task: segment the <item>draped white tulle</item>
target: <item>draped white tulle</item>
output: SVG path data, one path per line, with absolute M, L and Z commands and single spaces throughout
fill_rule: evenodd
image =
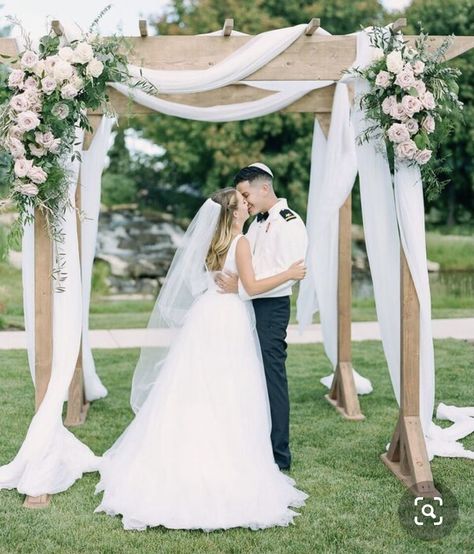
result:
M 23 492 L 34 495 L 64 490 L 84 471 L 90 470 L 94 464 L 86 446 L 82 445 L 81 455 L 74 457 L 64 464 L 65 430 L 60 422 L 61 410 L 75 363 L 82 329 L 85 337 L 83 357 L 85 368 L 86 394 L 88 399 L 98 398 L 106 393 L 96 374 L 87 334 L 88 284 L 84 287 L 86 295 L 82 298 L 74 213 L 67 214 L 66 269 L 68 274 L 67 289 L 69 295 L 54 302 L 54 346 L 57 360 L 61 359 L 61 367 L 53 364 L 53 376 L 43 404 L 53 407 L 50 412 L 42 408 L 32 422 L 23 446 L 14 461 L 0 469 L 0 487 L 16 487 Z M 373 142 L 356 148 L 366 242 L 383 342 L 395 395 L 399 399 L 399 349 L 398 251 L 395 246 L 399 243 L 391 177 L 385 161 L 377 153 Z M 160 91 L 189 92 L 209 90 L 232 82 L 253 86 L 245 78 L 276 56 L 303 33 L 305 25 L 263 34 L 247 42 L 246 49 L 234 53 L 235 68 L 226 57 L 210 71 L 191 72 L 177 70 L 148 75 Z M 472 418 L 454 409 L 448 412 L 455 432 L 439 428 L 430 422 L 433 410 L 434 374 L 431 333 L 429 327 L 427 304 L 429 297 L 420 287 L 426 287 L 426 280 L 422 277 L 415 283 L 422 302 L 422 377 L 428 386 L 420 391 L 424 426 L 430 455 L 472 457 L 472 452 L 464 450 L 457 440 L 469 432 Z M 152 97 L 137 96 L 153 109 L 167 111 L 177 116 L 218 121 L 240 120 L 281 109 L 309 90 L 329 84 L 318 81 L 294 83 L 280 81 L 273 83 L 254 83 L 258 87 L 270 88 L 277 93 L 258 101 L 213 108 L 193 108 Z M 96 234 L 100 187 L 100 169 L 110 134 L 110 126 L 106 126 L 94 141 L 85 160 L 97 169 L 87 173 L 82 200 L 91 212 L 93 221 L 85 219 L 82 225 L 83 241 L 88 241 L 82 258 L 84 282 L 89 280 L 94 252 L 93 238 Z M 335 285 L 333 263 L 319 276 L 323 281 L 318 284 L 315 279 L 318 260 L 333 260 L 333 251 L 315 249 L 312 255 L 313 272 L 304 296 L 299 299 L 298 317 L 308 322 L 308 311 L 304 315 L 301 307 L 308 305 L 317 310 L 323 296 L 316 288 L 327 291 L 327 309 L 323 319 L 325 349 L 333 362 L 335 335 L 325 329 L 334 329 L 335 311 Z M 23 243 L 23 287 L 29 363 L 34 377 L 34 235 L 32 226 L 26 226 Z M 314 134 L 310 191 L 313 209 L 308 210 L 308 227 L 316 211 L 319 194 L 313 190 L 326 171 L 331 172 L 334 168 L 323 169 L 330 151 L 337 152 L 337 141 L 343 140 L 345 135 L 330 132 L 328 144 L 320 131 Z M 407 253 L 411 270 L 425 272 L 423 256 L 418 255 L 424 247 L 423 237 L 406 229 L 412 225 L 409 218 L 400 217 L 409 249 L 418 254 Z M 340 206 L 344 202 L 350 166 L 344 167 L 341 163 L 353 156 L 346 151 L 343 158 L 337 157 L 331 162 L 344 169 L 342 181 L 337 172 L 333 183 L 324 176 L 324 187 L 334 187 L 334 194 L 339 194 Z M 26 465 L 32 436 L 35 444 L 35 462 L 48 459 L 49 471 L 29 472 L 29 479 L 21 479 Z M 357 66 L 371 61 L 371 53 L 365 32 L 360 32 L 357 44 Z M 398 210 L 402 209 L 406 173 L 402 170 L 396 174 Z M 419 229 L 422 221 L 421 184 L 414 192 L 417 196 L 414 229 Z M 337 107 L 334 103 L 332 127 L 345 133 L 351 121 L 337 119 Z M 332 222 L 326 225 L 327 239 L 333 250 L 337 241 L 337 226 Z M 354 372 L 358 393 L 368 390 L 370 383 Z M 64 23 L 66 37 L 78 39 L 80 29 Z M 356 110 L 353 115 L 354 133 L 358 134 L 360 117 Z M 335 95 L 339 102 L 347 103 L 346 94 Z M 82 444 L 70 434 L 72 445 Z M 82 315 L 77 299 L 85 304 Z M 329 34 L 319 27 L 317 34 Z M 334 211 L 336 203 L 326 209 Z M 316 166 L 316 159 L 321 165 L 321 171 Z M 123 89 L 127 94 L 137 91 Z
M 197 299 L 185 317 L 184 325 L 174 339 L 154 386 L 133 421 L 116 442 L 104 455 L 99 467 L 101 479 L 95 490 L 105 492 L 96 512 L 104 511 L 110 515 L 122 514 L 124 529 L 144 529 L 148 526 L 163 526 L 174 529 L 203 529 L 207 531 L 237 527 L 256 529 L 290 524 L 297 513 L 290 508 L 303 505 L 307 495 L 294 487 L 294 481 L 279 471 L 274 461 L 270 438 L 271 422 L 264 370 L 256 330 L 251 301 L 242 301 L 237 294 L 224 295 L 218 292 L 212 273 L 208 273 L 208 290 Z M 236 272 L 235 249 L 239 236 L 234 239 L 229 250 L 224 268 Z

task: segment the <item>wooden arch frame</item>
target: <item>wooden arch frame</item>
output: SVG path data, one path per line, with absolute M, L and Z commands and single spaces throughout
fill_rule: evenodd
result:
M 419 302 L 403 250 L 401 248 L 401 381 L 399 417 L 388 452 L 382 455 L 382 459 L 389 469 L 416 494 L 427 496 L 436 494 L 420 421 L 419 408 Z M 313 34 L 319 25 L 319 19 L 313 19 L 308 25 L 305 33 L 280 55 L 245 80 L 339 80 L 343 70 L 350 66 L 356 56 L 356 37 L 345 35 L 318 36 Z M 233 19 L 225 21 L 223 36 L 148 36 L 146 21 L 140 20 L 139 25 L 140 37 L 131 37 L 135 50 L 131 63 L 154 69 L 205 69 L 217 63 L 250 40 L 252 36 L 232 36 Z M 352 374 L 351 350 L 351 194 L 340 209 L 339 221 L 338 332 L 337 365 L 331 389 L 326 397 L 346 419 L 363 420 Z M 51 371 L 52 353 L 52 310 L 53 294 L 51 278 L 52 262 L 52 246 L 41 211 L 35 212 L 35 343 L 36 409 L 40 405 L 48 386 Z M 207 92 L 179 95 L 160 95 L 164 99 L 196 106 L 209 106 L 256 100 L 273 93 L 241 85 L 230 85 Z M 310 112 L 317 117 L 326 135 L 329 128 L 335 84 L 322 89 L 314 90 L 281 111 L 286 112 Z M 88 405 L 85 401 L 80 352 L 76 369 L 69 390 L 68 408 L 65 425 L 80 425 L 85 419 Z M 456 57 L 474 46 L 474 37 L 456 37 L 447 54 L 447 59 Z M 111 101 L 119 115 L 130 113 L 129 100 L 111 88 L 110 93 Z M 0 39 L 0 51 L 14 57 L 17 53 L 14 39 Z M 49 503 L 49 494 L 37 498 L 27 497 L 25 507 L 43 507 Z M 102 113 L 93 111 L 89 115 L 93 130 L 97 129 Z M 149 109 L 134 103 L 131 110 L 134 115 L 153 113 Z M 433 46 L 438 46 L 446 37 L 432 37 Z M 55 21 L 52 27 L 58 35 L 62 32 L 59 22 Z M 406 20 L 397 20 L 393 26 L 399 28 L 406 24 Z M 86 135 L 84 149 L 89 147 L 92 136 Z M 412 45 L 416 36 L 405 36 Z M 77 201 L 80 207 L 80 186 L 78 186 Z

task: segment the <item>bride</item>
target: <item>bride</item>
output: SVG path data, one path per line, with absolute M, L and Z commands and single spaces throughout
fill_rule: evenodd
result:
M 289 280 L 302 280 L 306 271 L 302 261 L 295 263 L 285 271 L 265 279 L 255 280 L 249 243 L 242 233 L 243 224 L 249 218 L 246 200 L 232 187 L 217 192 L 205 202 L 191 223 L 176 254 L 156 303 L 149 325 L 160 329 L 160 336 L 172 336 L 169 348 L 164 344 L 143 350 L 133 378 L 131 401 L 136 417 L 100 461 L 100 478 L 95 492 L 104 491 L 102 501 L 95 511 L 112 515 L 121 514 L 124 528 L 141 530 L 160 525 L 173 529 L 202 529 L 206 531 L 236 527 L 259 529 L 275 526 L 287 526 L 298 513 L 290 508 L 304 505 L 307 495 L 294 487 L 295 481 L 280 471 L 273 458 L 270 436 L 270 415 L 264 372 L 251 301 L 241 301 L 237 294 L 221 294 L 214 282 L 214 273 L 223 269 L 238 273 L 247 293 L 254 295 L 269 290 Z

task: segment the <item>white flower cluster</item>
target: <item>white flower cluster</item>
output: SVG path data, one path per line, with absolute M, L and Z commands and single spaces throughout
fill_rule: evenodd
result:
M 394 145 L 395 152 L 398 158 L 412 160 L 423 166 L 431 159 L 432 151 L 428 149 L 419 149 L 416 144 L 415 139 L 418 132 L 422 131 L 428 134 L 433 132 L 435 128 L 435 120 L 431 112 L 437 107 L 434 96 L 426 87 L 423 77 L 425 63 L 421 60 L 416 58 L 417 54 L 416 50 L 409 48 L 402 51 L 394 50 L 385 57 L 386 70 L 380 70 L 375 78 L 375 85 L 382 89 L 388 89 L 394 85 L 398 86 L 402 91 L 401 99 L 394 94 L 385 97 L 382 102 L 382 109 L 383 113 L 390 116 L 394 121 L 387 131 L 387 137 Z
M 11 112 L 11 121 L 5 141 L 5 145 L 14 159 L 14 173 L 15 177 L 14 190 L 28 196 L 35 196 L 39 193 L 38 186 L 47 181 L 48 175 L 45 170 L 34 163 L 48 153 L 58 155 L 60 151 L 61 139 L 55 136 L 42 121 L 42 110 L 44 98 L 58 91 L 58 100 L 51 109 L 51 114 L 62 121 L 71 113 L 68 103 L 74 100 L 84 88 L 85 84 L 84 80 L 97 78 L 102 74 L 104 67 L 102 62 L 94 57 L 93 47 L 86 41 L 78 43 L 74 48 L 67 46 L 60 48 L 57 54 L 42 59 L 33 51 L 25 51 L 20 60 L 20 68 L 11 70 L 8 80 L 8 85 L 14 92 L 9 104 Z

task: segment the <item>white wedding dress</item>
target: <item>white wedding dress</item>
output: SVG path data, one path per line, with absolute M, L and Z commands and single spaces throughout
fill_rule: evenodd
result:
M 196 300 L 187 314 L 184 324 L 171 346 L 166 360 L 150 393 L 135 418 L 113 446 L 104 454 L 99 468 L 101 477 L 95 492 L 104 491 L 102 502 L 95 511 L 103 511 L 110 515 L 122 514 L 123 528 L 143 530 L 148 526 L 160 525 L 173 529 L 202 529 L 207 531 L 237 527 L 247 527 L 255 530 L 275 526 L 287 526 L 298 513 L 290 508 L 304 505 L 307 495 L 294 487 L 295 482 L 279 470 L 273 459 L 270 437 L 270 419 L 267 392 L 259 344 L 256 336 L 252 303 L 241 301 L 237 294 L 222 294 L 217 292 L 212 273 L 207 273 L 208 289 Z M 239 234 L 233 241 L 228 252 L 224 268 L 236 272 L 235 250 Z

